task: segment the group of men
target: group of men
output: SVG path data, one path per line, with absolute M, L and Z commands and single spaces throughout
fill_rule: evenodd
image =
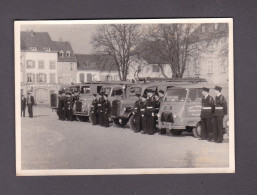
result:
M 60 90 L 59 93 L 59 99 L 58 103 L 57 114 L 59 118 L 59 120 L 63 120 L 73 121 L 74 118 L 73 113 L 73 106 L 75 102 L 79 99 L 79 95 L 75 92 L 68 91 L 62 90 Z
M 31 92 L 28 92 L 28 94 L 27 99 L 22 93 L 21 98 L 21 117 L 25 117 L 26 105 L 28 108 L 28 113 L 30 118 L 33 118 L 33 106 L 35 103 L 34 98 L 31 94 Z
M 160 105 L 162 99 L 164 94 L 164 90 L 155 91 L 151 90 L 147 90 L 145 94 L 142 96 L 139 94 L 135 94 L 138 98 L 136 102 L 135 103 L 133 112 L 135 121 L 134 123 L 135 125 L 135 132 L 140 132 L 143 134 L 148 133 L 146 134 L 152 135 L 157 132 L 156 123 L 157 125 L 157 115 L 159 111 Z
M 216 94 L 215 98 L 209 95 L 209 88 L 203 88 L 202 91 L 203 96 L 202 100 L 201 119 L 201 133 L 200 140 L 205 140 L 212 141 L 217 143 L 221 143 L 223 140 L 223 136 L 224 132 L 223 127 L 223 121 L 224 115 L 227 115 L 227 103 L 225 97 L 221 94 L 222 88 L 216 85 L 215 90 L 215 94 Z
M 92 102 L 90 110 L 90 114 L 92 125 L 96 125 L 98 124 L 101 126 L 105 127 L 109 127 L 110 119 L 109 119 L 111 111 L 111 104 L 109 100 L 108 99 L 108 94 L 103 93 L 99 93 L 100 96 L 97 100 L 97 94 L 93 94 L 94 98 L 94 99 Z

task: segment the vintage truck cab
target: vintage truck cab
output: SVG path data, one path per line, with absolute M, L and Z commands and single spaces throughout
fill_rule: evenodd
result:
M 191 131 L 195 137 L 199 137 L 201 133 L 201 122 L 200 115 L 201 111 L 202 87 L 206 87 L 210 88 L 210 95 L 215 98 L 214 89 L 215 85 L 209 84 L 191 84 L 189 85 L 182 85 L 171 88 L 167 90 L 161 103 L 160 109 L 158 115 L 158 128 L 162 130 L 170 130 L 173 135 L 180 135 L 184 131 Z M 223 88 L 222 93 L 228 101 L 228 85 L 219 85 Z M 224 118 L 224 127 L 227 132 L 229 123 L 228 114 Z

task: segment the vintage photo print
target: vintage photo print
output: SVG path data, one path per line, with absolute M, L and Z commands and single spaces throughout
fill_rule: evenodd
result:
M 235 173 L 234 104 L 233 40 L 233 20 L 229 18 L 207 19 L 144 19 L 122 20 L 81 20 L 15 21 L 15 93 L 16 135 L 16 175 L 21 176 L 54 175 L 103 175 L 126 174 L 177 174 L 200 173 Z

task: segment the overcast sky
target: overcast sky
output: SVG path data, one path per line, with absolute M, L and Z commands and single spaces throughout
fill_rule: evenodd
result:
M 50 36 L 53 41 L 59 41 L 61 37 L 62 41 L 69 41 L 71 44 L 73 49 L 76 54 L 87 54 L 91 53 L 93 49 L 91 43 L 90 45 L 91 38 L 94 32 L 95 32 L 96 26 L 95 24 L 78 24 L 80 25 L 74 24 L 75 25 L 68 24 L 70 25 L 64 24 L 66 25 L 62 24 L 47 25 L 44 24 L 40 25 L 22 25 L 21 27 L 21 31 L 32 30 L 36 32 L 48 32 Z

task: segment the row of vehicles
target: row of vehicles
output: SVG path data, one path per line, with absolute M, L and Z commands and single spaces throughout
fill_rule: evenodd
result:
M 214 89 L 215 85 L 207 84 L 205 79 L 198 78 L 178 79 L 143 78 L 140 78 L 137 83 L 123 82 L 100 82 L 77 84 L 73 84 L 68 87 L 70 91 L 79 93 L 80 99 L 74 104 L 73 113 L 79 121 L 90 121 L 90 108 L 93 98 L 93 94 L 103 92 L 108 94 L 108 98 L 112 106 L 111 113 L 111 117 L 114 124 L 119 127 L 123 127 L 128 124 L 133 131 L 135 128 L 135 120 L 132 112 L 135 102 L 137 99 L 136 94 L 140 94 L 142 96 L 147 93 L 147 90 L 157 91 L 161 90 L 166 91 L 160 105 L 159 113 L 157 115 L 158 121 L 156 127 L 163 131 L 169 131 L 174 135 L 179 135 L 184 131 L 192 132 L 195 137 L 199 137 L 201 133 L 200 117 L 202 93 L 202 87 L 206 87 L 210 88 L 210 95 L 214 96 Z M 220 85 L 223 88 L 222 92 L 226 99 L 228 99 L 228 89 L 227 85 Z M 228 131 L 228 114 L 224 119 L 224 128 Z

